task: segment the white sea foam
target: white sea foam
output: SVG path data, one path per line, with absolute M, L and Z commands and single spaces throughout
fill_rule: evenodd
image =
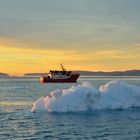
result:
M 122 109 L 134 107 L 140 107 L 140 87 L 138 87 L 134 85 L 127 84 L 126 82 L 119 80 L 113 80 L 115 81 L 111 81 L 104 85 L 103 85 L 99 87 L 101 88 L 97 89 L 92 85 L 88 82 L 83 82 L 83 85 L 73 86 L 68 89 L 58 90 L 51 91 L 49 96 L 39 98 L 34 104 L 32 110 L 32 112 L 46 111 L 49 112 L 75 112 L 91 110 L 110 109 Z

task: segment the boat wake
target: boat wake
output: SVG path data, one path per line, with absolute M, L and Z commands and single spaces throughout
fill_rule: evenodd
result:
M 125 82 L 126 81 L 117 80 L 113 80 L 115 81 L 111 81 L 106 84 L 101 86 L 97 89 L 88 82 L 83 82 L 81 85 L 75 86 L 70 87 L 69 89 L 57 90 L 52 91 L 49 96 L 39 98 L 33 105 L 32 110 L 32 112 L 39 112 L 43 111 L 52 112 L 75 112 L 86 111 L 91 110 L 91 111 L 95 110 L 108 109 L 125 109 L 135 107 L 140 107 L 140 87 L 134 86 L 136 85 L 131 85 Z

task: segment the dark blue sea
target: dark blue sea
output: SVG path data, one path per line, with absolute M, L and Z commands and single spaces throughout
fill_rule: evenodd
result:
M 80 77 L 77 83 L 67 84 L 50 84 L 52 83 L 40 84 L 39 79 L 35 77 L 20 77 L 16 78 L 13 77 L 9 78 L 0 78 L 0 139 L 3 140 L 47 140 L 45 139 L 52 140 L 100 140 L 140 140 L 140 107 L 134 107 L 123 109 L 104 109 L 92 111 L 62 112 L 48 112 L 44 111 L 33 113 L 31 111 L 33 103 L 40 97 L 49 95 L 51 91 L 58 89 L 67 89 L 72 86 L 76 86 L 86 81 L 90 82 L 94 87 L 98 89 L 100 85 L 105 84 L 112 80 L 119 79 L 124 81 L 131 85 L 135 85 L 140 87 L 140 77 Z

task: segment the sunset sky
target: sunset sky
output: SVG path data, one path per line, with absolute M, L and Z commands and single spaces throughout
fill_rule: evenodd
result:
M 22 75 L 29 72 L 47 72 L 51 69 L 58 69 L 60 63 L 63 63 L 66 68 L 74 70 L 103 71 L 120 71 L 134 69 L 140 69 L 140 0 L 0 0 L 0 72 L 4 72 L 13 75 Z

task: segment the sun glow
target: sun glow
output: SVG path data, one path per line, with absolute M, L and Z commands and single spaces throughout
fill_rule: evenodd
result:
M 13 47 L 5 45 L 0 45 L 0 67 L 2 72 L 11 73 L 9 74 L 16 75 L 21 75 L 25 73 L 32 72 L 30 73 L 39 72 L 45 72 L 49 70 L 51 68 L 55 69 L 59 68 L 59 63 L 63 63 L 70 64 L 66 62 L 70 59 L 71 61 L 75 61 L 75 59 L 78 61 L 82 60 L 83 56 L 83 55 L 74 50 L 68 50 L 70 51 L 63 49 L 64 50 L 52 49 L 36 48 L 18 47 Z M 74 67 L 75 66 L 71 67 L 74 68 Z
M 98 71 L 106 71 L 127 70 L 133 67 L 134 69 L 138 67 L 138 61 L 135 61 L 139 59 L 140 59 L 139 52 L 137 49 L 133 50 L 113 49 L 110 48 L 101 50 L 95 49 L 94 48 L 86 52 L 75 46 L 78 44 L 73 44 L 73 48 L 67 48 L 61 44 L 57 44 L 57 46 L 62 46 L 59 48 L 60 47 L 54 48 L 45 48 L 40 45 L 36 46 L 33 44 L 21 42 L 11 41 L 5 39 L 1 39 L 0 42 L 0 72 L 9 73 L 7 74 L 16 75 L 22 75 L 25 73 L 43 73 L 47 72 L 51 69 L 58 69 L 60 68 L 59 64 L 62 63 L 66 66 L 67 69 L 76 70 Z M 109 44 L 89 44 L 89 46 L 94 45 L 98 46 L 99 45 L 109 46 Z M 133 54 L 135 54 L 135 58 L 134 56 Z

